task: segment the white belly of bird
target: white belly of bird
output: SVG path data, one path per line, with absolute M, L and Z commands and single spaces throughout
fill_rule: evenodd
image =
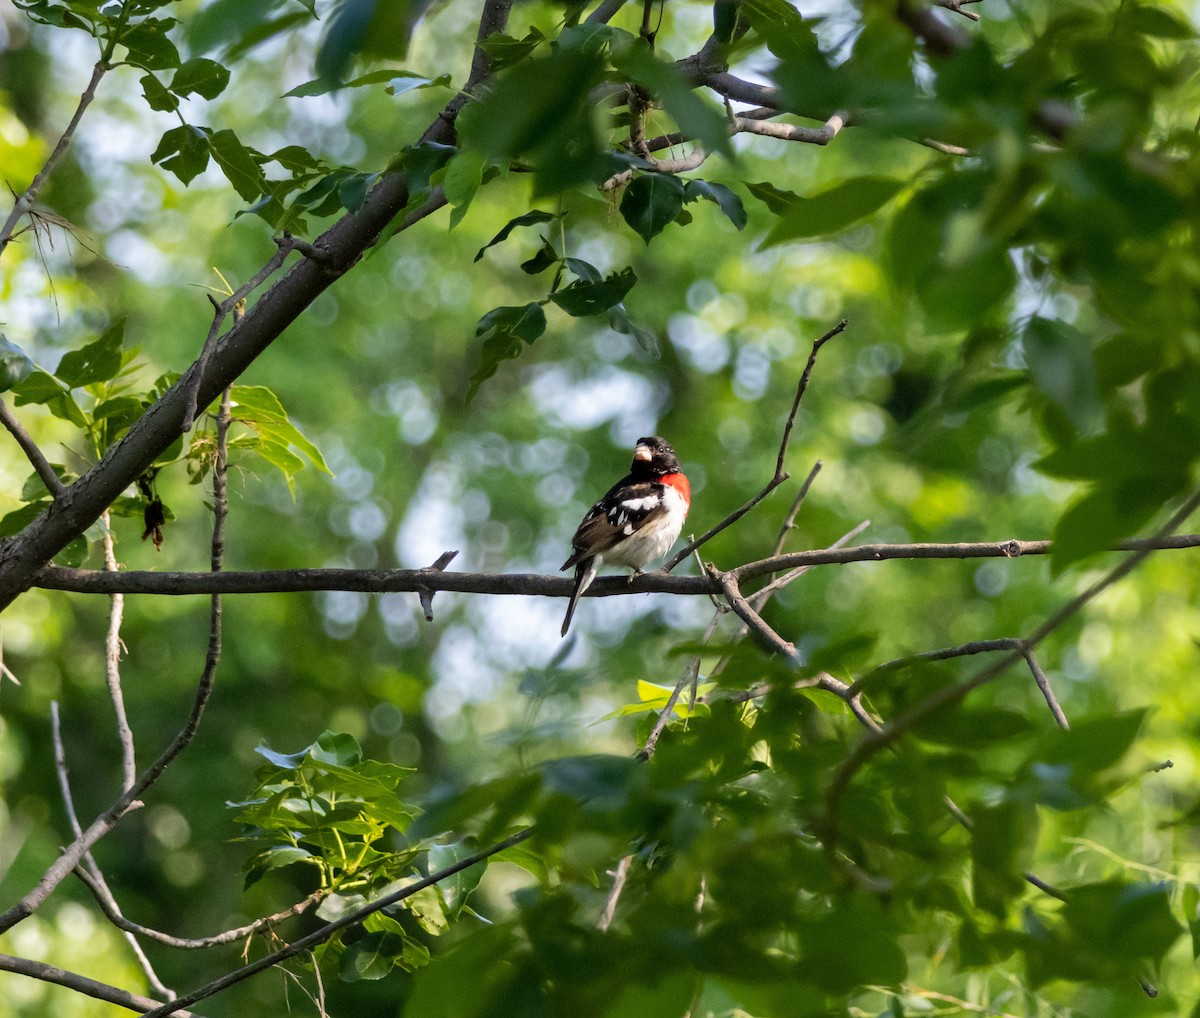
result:
M 687 505 L 680 494 L 672 487 L 666 485 L 663 497 L 666 509 L 665 513 L 652 523 L 635 532 L 618 548 L 607 551 L 603 556 L 604 562 L 639 569 L 666 554 L 678 538 L 687 514 Z

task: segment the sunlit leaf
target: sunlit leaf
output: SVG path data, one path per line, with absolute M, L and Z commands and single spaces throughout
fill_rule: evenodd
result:
M 903 181 L 876 177 L 862 177 L 846 181 L 812 197 L 800 199 L 769 232 L 762 246 L 769 247 L 791 240 L 817 237 L 835 233 L 875 212 L 897 194 L 904 185 Z

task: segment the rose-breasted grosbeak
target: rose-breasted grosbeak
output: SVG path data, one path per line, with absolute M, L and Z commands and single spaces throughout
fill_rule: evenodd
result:
M 640 574 L 644 566 L 665 554 L 678 538 L 690 506 L 690 486 L 674 450 L 664 439 L 655 436 L 638 439 L 629 474 L 616 484 L 585 515 L 572 540 L 573 553 L 560 570 L 575 566 L 575 584 L 561 630 L 562 636 L 566 635 L 579 599 L 592 582 L 602 562 L 625 565 L 634 569 L 634 576 Z

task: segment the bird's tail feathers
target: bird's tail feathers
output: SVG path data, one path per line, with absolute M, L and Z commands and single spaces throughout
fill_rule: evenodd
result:
M 596 575 L 599 565 L 598 557 L 594 556 L 582 560 L 576 565 L 575 580 L 575 585 L 571 595 L 561 630 L 561 636 L 565 638 L 579 599 L 591 584 Z

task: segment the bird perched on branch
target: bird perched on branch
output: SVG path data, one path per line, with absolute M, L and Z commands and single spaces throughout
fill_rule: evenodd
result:
M 674 450 L 663 438 L 653 436 L 640 438 L 635 448 L 629 474 L 612 487 L 585 515 L 572 540 L 573 553 L 560 569 L 575 567 L 575 583 L 561 630 L 562 636 L 566 635 L 579 599 L 589 587 L 602 563 L 630 566 L 637 577 L 647 564 L 665 554 L 678 538 L 690 507 L 690 486 Z

